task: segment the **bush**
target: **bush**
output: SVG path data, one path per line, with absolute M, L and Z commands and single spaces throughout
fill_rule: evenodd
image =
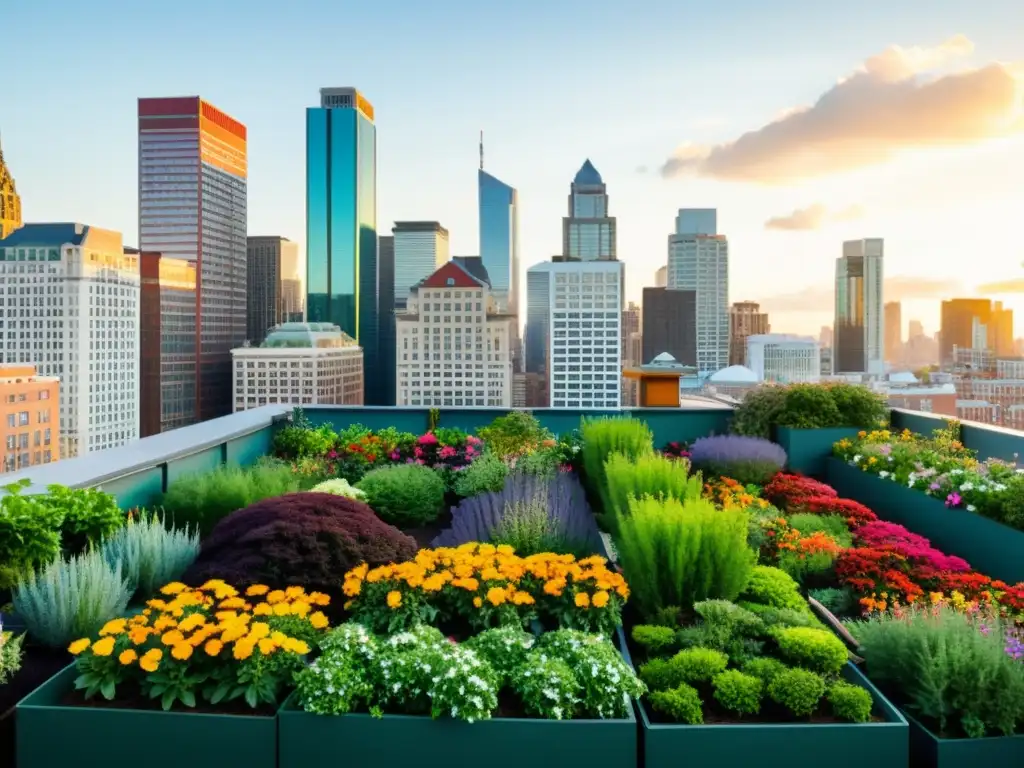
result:
M 369 471 L 355 486 L 366 494 L 365 501 L 383 521 L 394 525 L 404 527 L 416 527 L 433 521 L 443 512 L 445 501 L 445 483 L 438 473 L 429 467 L 415 464 L 382 467 Z
M 785 664 L 777 659 L 770 657 L 764 656 L 754 658 L 745 662 L 742 667 L 742 672 L 759 679 L 767 686 L 775 677 L 789 669 Z
M 478 435 L 488 449 L 501 459 L 519 456 L 530 453 L 538 449 L 545 440 L 551 440 L 553 437 L 549 431 L 542 427 L 537 419 L 529 411 L 513 411 L 497 418 L 489 425 L 478 430 Z
M 825 608 L 834 615 L 841 616 L 848 613 L 854 609 L 856 602 L 852 592 L 847 588 L 823 588 L 808 590 L 809 597 L 815 599 Z
M 528 715 L 549 719 L 568 719 L 574 714 L 582 689 L 572 669 L 566 661 L 534 653 L 528 655 L 522 665 L 517 667 L 511 681 L 511 686 L 522 702 L 525 711 Z
M 705 478 L 729 477 L 744 485 L 764 485 L 785 466 L 787 458 L 786 452 L 781 446 L 764 439 L 731 435 L 700 438 L 690 447 L 690 461 L 693 467 L 701 472 Z
M 264 499 L 276 497 L 299 490 L 300 478 L 288 465 L 272 460 L 262 460 L 252 467 L 221 466 L 212 471 L 185 476 L 171 482 L 160 503 L 166 523 L 175 527 L 197 529 L 202 537 L 206 536 L 223 517 Z
M 774 636 L 782 654 L 795 664 L 826 675 L 838 673 L 846 663 L 847 659 L 846 647 L 840 639 L 827 630 L 807 627 L 793 627 L 776 630 Z
M 5 495 L 0 496 L 0 591 L 14 586 L 21 576 L 44 564 L 48 564 L 59 556 L 61 548 L 61 528 L 64 518 L 64 509 L 46 504 L 42 495 L 24 495 L 20 492 L 31 483 L 27 480 L 4 486 Z
M 371 566 L 402 562 L 414 556 L 417 548 L 414 540 L 378 518 L 365 503 L 339 496 L 319 493 L 296 493 L 259 502 L 224 518 L 204 541 L 199 557 L 184 575 L 188 583 L 201 584 L 210 579 L 221 579 L 236 585 L 265 584 L 273 588 L 283 588 L 292 585 L 336 595 L 345 572 L 366 561 Z
M 757 555 L 746 546 L 747 514 L 741 509 L 717 509 L 711 502 L 702 499 L 684 504 L 674 499 L 660 500 L 645 498 L 630 505 L 630 514 L 619 522 L 619 538 L 616 543 L 620 563 L 633 593 L 633 600 L 642 616 L 651 617 L 667 605 L 681 606 L 685 609 L 699 601 L 711 598 L 733 600 L 748 582 Z
M 648 655 L 655 656 L 671 651 L 676 645 L 676 631 L 671 627 L 648 625 L 638 625 L 633 627 L 631 635 L 634 642 L 645 650 Z
M 132 586 L 135 596 L 142 599 L 152 597 L 161 586 L 177 580 L 195 560 L 201 547 L 198 533 L 185 530 L 168 531 L 159 515 L 142 515 L 137 519 L 129 519 L 128 524 L 102 544 L 102 552 L 109 565 L 113 568 L 120 565 L 124 576 Z
M 694 604 L 694 612 L 701 617 L 698 622 L 679 631 L 677 639 L 683 647 L 700 647 L 711 648 L 725 653 L 734 663 L 740 660 L 757 654 L 763 645 L 758 639 L 764 634 L 765 624 L 757 615 L 733 603 L 723 600 L 709 600 Z
M 735 408 L 730 428 L 735 434 L 766 439 L 773 438 L 773 429 L 786 408 L 786 388 L 782 386 L 768 385 L 754 390 L 746 394 L 739 406 Z
M 5 632 L 0 629 L 0 686 L 4 685 L 20 670 L 22 659 L 22 647 L 25 635 L 13 636 L 12 632 Z
M 581 437 L 582 441 L 581 454 L 585 481 L 592 499 L 600 499 L 602 507 L 606 514 L 613 507 L 608 491 L 605 467 L 606 460 L 612 453 L 620 453 L 629 460 L 654 452 L 653 436 L 646 423 L 636 419 L 626 418 L 584 419 L 581 428 Z
M 816 673 L 802 669 L 788 669 L 775 674 L 768 686 L 768 694 L 777 703 L 785 707 L 797 717 L 809 716 L 815 712 L 826 689 L 825 681 Z
M 689 648 L 681 651 L 671 658 L 670 663 L 677 673 L 682 681 L 691 684 L 709 682 L 718 674 L 724 671 L 728 664 L 728 657 L 722 652 L 711 649 L 699 648 Z
M 764 684 L 760 678 L 737 670 L 727 670 L 715 676 L 712 681 L 715 699 L 726 709 L 741 715 L 746 714 L 757 714 L 760 709 L 760 703 Z
M 758 565 L 753 568 L 741 596 L 746 601 L 776 608 L 788 608 L 805 613 L 809 611 L 806 601 L 800 593 L 798 584 L 793 578 L 780 569 L 768 566 Z
M 702 701 L 697 690 L 691 686 L 684 684 L 669 690 L 655 691 L 650 696 L 651 707 L 673 721 L 694 725 L 703 724 Z
M 13 591 L 13 602 L 16 613 L 24 620 L 29 635 L 38 642 L 52 648 L 63 648 L 76 638 L 96 632 L 109 620 L 120 615 L 125 610 L 133 592 L 133 585 L 123 576 L 120 564 L 110 567 L 100 552 L 93 550 L 66 560 L 56 560 L 45 568 L 21 581 Z
M 498 675 L 501 682 L 506 683 L 516 669 L 526 662 L 528 653 L 535 643 L 535 637 L 518 626 L 504 626 L 486 630 L 466 640 L 464 646 L 475 652 L 479 657 L 491 665 Z
M 870 692 L 860 686 L 841 681 L 836 681 L 828 688 L 827 699 L 836 717 L 858 723 L 871 721 L 873 702 Z
M 672 664 L 671 659 L 661 658 L 653 658 L 639 666 L 638 671 L 639 677 L 650 690 L 659 691 L 671 689 L 683 683 L 681 669 Z
M 273 440 L 274 454 L 287 459 L 324 456 L 334 445 L 339 436 L 327 425 L 314 429 L 311 423 L 300 408 L 294 408 L 292 415 L 292 423 L 285 426 L 275 433 Z
M 606 521 L 612 530 L 616 530 L 617 520 L 628 515 L 630 501 L 647 496 L 659 499 L 671 498 L 684 502 L 700 499 L 703 489 L 700 475 L 690 476 L 688 471 L 689 465 L 686 461 L 668 457 L 658 453 L 649 453 L 630 458 L 620 453 L 614 453 L 608 456 L 604 466 L 607 488 L 607 495 L 610 505 L 603 510 Z
M 353 486 L 345 478 L 334 478 L 319 483 L 309 490 L 313 492 L 322 493 L 328 493 L 358 500 L 364 500 L 366 495 L 363 491 L 358 488 Z
M 790 516 L 788 522 L 790 528 L 797 530 L 801 535 L 806 536 L 819 532 L 827 535 L 833 539 L 843 548 L 852 547 L 853 539 L 844 517 L 837 515 L 820 515 L 812 513 L 798 513 Z
M 867 429 L 876 428 L 887 421 L 887 407 L 883 397 L 862 385 L 837 382 L 825 384 L 799 384 L 764 387 L 748 395 L 736 410 L 732 424 L 733 431 L 738 434 L 769 439 L 774 426 L 805 429 L 848 427 Z
M 470 464 L 456 473 L 453 485 L 455 493 L 464 498 L 470 498 L 482 493 L 493 492 L 500 492 L 504 486 L 509 472 L 508 465 L 497 454 L 485 453 Z
M 99 543 L 105 538 L 111 535 L 124 525 L 126 517 L 119 507 L 113 495 L 91 488 L 73 489 L 58 485 L 50 485 L 47 495 L 40 497 L 43 503 L 52 508 L 58 509 L 63 512 L 63 521 L 61 527 L 61 548 L 65 554 L 78 554 Z

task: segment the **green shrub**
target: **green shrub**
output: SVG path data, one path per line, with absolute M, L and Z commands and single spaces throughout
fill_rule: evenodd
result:
M 445 497 L 445 483 L 438 473 L 428 467 L 415 464 L 407 464 L 382 467 L 370 471 L 356 484 L 366 495 L 365 501 L 383 521 L 399 527 L 414 527 L 428 523 L 437 518 L 444 509 Z
M 64 518 L 64 509 L 46 504 L 42 495 L 23 495 L 22 491 L 31 483 L 27 479 L 3 487 L 5 494 L 0 497 L 0 591 L 13 587 L 23 575 L 44 564 L 52 561 L 61 553 L 61 528 Z
M 777 563 L 777 567 L 788 574 L 798 583 L 805 584 L 810 580 L 831 572 L 839 552 L 818 551 L 807 555 L 800 554 L 792 551 L 781 551 Z
M 808 591 L 809 597 L 815 599 L 834 615 L 839 616 L 852 612 L 856 604 L 854 596 L 848 588 L 824 588 L 822 589 L 812 589 Z
M 702 701 L 697 690 L 689 685 L 683 684 L 670 690 L 656 691 L 650 694 L 650 702 L 653 709 L 670 719 L 677 722 L 695 725 L 703 723 Z
M 609 504 L 604 511 L 607 525 L 614 531 L 617 519 L 628 515 L 630 502 L 645 496 L 661 499 L 671 498 L 684 502 L 701 499 L 703 487 L 700 475 L 689 476 L 687 461 L 671 458 L 659 453 L 650 453 L 630 458 L 618 452 L 608 456 L 604 466 Z
M 682 612 L 681 608 L 677 606 L 665 606 L 654 613 L 654 615 L 649 619 L 649 623 L 653 625 L 674 628 L 678 628 L 681 622 Z
M 582 442 L 580 452 L 585 483 L 593 499 L 599 499 L 607 515 L 612 506 L 608 493 L 605 470 L 605 462 L 612 453 L 620 453 L 628 459 L 633 459 L 653 452 L 653 435 L 645 422 L 629 418 L 584 419 L 581 425 L 580 435 Z
M 486 630 L 466 640 L 463 645 L 473 651 L 483 660 L 491 665 L 503 684 L 508 682 L 513 674 L 527 659 L 528 653 L 535 643 L 535 637 L 518 626 L 504 626 Z
M 727 710 L 740 714 L 757 714 L 760 709 L 761 697 L 764 685 L 760 678 L 735 670 L 727 670 L 715 676 L 712 681 L 715 699 Z
M 48 489 L 48 494 L 42 497 L 43 503 L 61 510 L 64 516 L 61 528 L 61 548 L 65 554 L 77 554 L 99 543 L 124 525 L 126 516 L 120 509 L 114 496 L 93 488 L 74 489 L 52 484 Z
M 860 686 L 841 681 L 836 681 L 828 688 L 827 699 L 836 717 L 858 723 L 870 721 L 873 704 L 872 698 L 869 692 Z
M 101 550 L 111 569 L 120 565 L 124 578 L 132 585 L 135 596 L 142 599 L 152 597 L 164 585 L 178 580 L 197 557 L 200 546 L 198 533 L 186 530 L 168 530 L 160 516 L 144 514 L 137 519 L 132 519 L 110 538 L 103 542 Z
M 761 387 L 747 394 L 740 405 L 735 408 L 730 428 L 736 434 L 772 440 L 774 427 L 785 409 L 786 399 L 786 387 L 770 385 Z
M 19 583 L 13 593 L 14 609 L 24 621 L 30 636 L 40 643 L 52 648 L 64 648 L 73 640 L 94 634 L 109 620 L 121 615 L 125 610 L 133 591 L 133 585 L 123 576 L 120 563 L 111 569 L 100 551 L 93 550 L 66 560 L 56 560 L 40 571 L 29 576 Z
M 333 447 L 338 439 L 338 435 L 327 424 L 315 429 L 301 408 L 295 408 L 292 413 L 292 423 L 281 428 L 274 434 L 273 443 L 274 454 L 283 458 L 291 459 L 323 456 Z
M 557 445 L 552 447 L 544 447 L 518 457 L 512 460 L 512 470 L 517 473 L 549 478 L 553 477 L 559 470 L 564 458 L 560 449 Z
M 791 627 L 774 631 L 774 636 L 782 655 L 795 664 L 826 675 L 838 673 L 847 662 L 847 649 L 840 639 L 827 630 L 807 627 Z
M 638 672 L 640 679 L 653 691 L 667 690 L 675 687 L 683 682 L 681 670 L 673 664 L 670 659 L 662 658 L 655 658 L 639 665 Z
M 789 526 L 798 531 L 804 536 L 808 536 L 814 533 L 821 532 L 826 534 L 832 538 L 843 548 L 849 548 L 852 544 L 852 536 L 845 520 L 837 515 L 820 515 L 809 513 L 799 513 L 791 515 L 788 519 Z
M 876 428 L 887 422 L 887 407 L 885 401 L 876 393 L 862 385 L 838 382 L 825 384 L 800 384 L 764 387 L 749 394 L 736 409 L 732 423 L 732 430 L 738 434 L 771 439 L 773 426 L 810 429 L 840 427 Z
M 777 703 L 785 707 L 797 717 L 809 716 L 815 712 L 826 689 L 825 681 L 819 674 L 803 669 L 788 669 L 775 675 L 768 684 L 768 695 Z
M 806 627 L 823 628 L 822 624 L 808 607 L 802 610 L 798 610 L 791 608 L 779 608 L 751 603 L 746 603 L 742 605 L 756 615 L 766 628 Z
M 677 637 L 679 644 L 686 648 L 699 646 L 713 649 L 723 652 L 735 663 L 758 654 L 764 643 L 758 639 L 764 633 L 765 625 L 755 614 L 730 602 L 722 600 L 709 600 L 694 604 L 694 610 L 701 618 L 697 623 L 679 630 Z
M 655 656 L 671 651 L 676 645 L 676 633 L 674 629 L 669 627 L 653 625 L 638 625 L 633 628 L 631 635 L 633 641 L 643 648 L 648 655 Z
M 25 635 L 14 636 L 11 632 L 4 632 L 0 627 L 0 686 L 5 685 L 20 669 L 22 661 L 22 647 Z
M 670 659 L 670 663 L 678 673 L 682 681 L 692 684 L 708 682 L 716 675 L 724 671 L 728 664 L 728 657 L 723 653 L 713 649 L 696 647 L 682 650 Z
M 301 478 L 285 463 L 264 458 L 251 467 L 221 466 L 208 472 L 184 476 L 171 482 L 160 502 L 165 523 L 180 528 L 196 528 L 204 538 L 223 517 L 265 499 L 281 496 L 299 490 Z
M 467 498 L 489 492 L 500 492 L 504 487 L 509 470 L 507 465 L 497 454 L 485 453 L 455 474 L 454 485 L 455 494 Z
M 491 424 L 478 430 L 477 435 L 484 443 L 485 447 L 501 460 L 529 453 L 539 448 L 542 442 L 553 437 L 530 412 L 517 410 L 496 418 Z
M 740 509 L 718 510 L 712 502 L 703 499 L 684 503 L 674 499 L 657 500 L 648 497 L 631 503 L 629 515 L 619 521 L 619 536 L 616 543 L 619 561 L 632 591 L 632 600 L 643 617 L 651 617 L 664 607 L 671 605 L 687 608 L 699 601 L 709 599 L 734 599 L 748 582 L 757 555 L 746 546 L 747 522 L 746 512 Z
M 784 663 L 774 658 L 765 656 L 751 659 L 745 662 L 742 666 L 742 671 L 761 680 L 766 685 L 770 683 L 776 676 L 789 669 Z
M 350 484 L 349 481 L 343 478 L 333 478 L 319 483 L 312 487 L 309 491 L 320 493 L 327 493 L 357 500 L 365 500 L 365 494 L 362 490 Z
M 742 591 L 741 598 L 749 602 L 777 608 L 789 608 L 803 612 L 809 611 L 806 601 L 800 593 L 798 584 L 793 578 L 780 569 L 768 566 L 758 565 L 753 568 L 748 581 Z

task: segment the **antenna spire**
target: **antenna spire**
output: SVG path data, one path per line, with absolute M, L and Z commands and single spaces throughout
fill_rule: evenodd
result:
M 480 131 L 479 146 L 480 170 L 484 170 L 484 153 L 483 134 L 483 130 Z

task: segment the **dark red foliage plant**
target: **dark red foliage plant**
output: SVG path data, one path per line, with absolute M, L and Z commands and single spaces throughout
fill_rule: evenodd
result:
M 272 588 L 283 588 L 294 585 L 339 596 L 343 574 L 365 561 L 372 566 L 411 559 L 418 549 L 415 540 L 377 517 L 368 505 L 352 499 L 327 493 L 295 493 L 258 502 L 224 517 L 202 543 L 200 554 L 183 578 L 186 583 L 197 584 L 216 578 L 239 587 L 262 583 Z
M 773 477 L 763 489 L 763 496 L 771 503 L 780 509 L 790 511 L 792 507 L 802 500 L 814 497 L 837 497 L 836 491 L 826 484 L 805 476 L 780 472 Z

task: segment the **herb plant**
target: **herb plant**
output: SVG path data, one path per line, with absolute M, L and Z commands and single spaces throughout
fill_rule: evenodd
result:
M 160 586 L 178 579 L 195 560 L 200 548 L 199 533 L 187 530 L 168 530 L 159 515 L 142 513 L 139 517 L 131 519 L 112 536 L 103 542 L 101 550 L 111 568 L 120 565 L 124 576 L 132 586 L 136 597 L 147 598 L 155 594 Z
M 369 471 L 355 486 L 365 494 L 365 501 L 383 521 L 401 527 L 416 527 L 430 522 L 437 518 L 444 509 L 445 495 L 445 483 L 439 474 L 431 468 L 415 464 L 382 467 Z

